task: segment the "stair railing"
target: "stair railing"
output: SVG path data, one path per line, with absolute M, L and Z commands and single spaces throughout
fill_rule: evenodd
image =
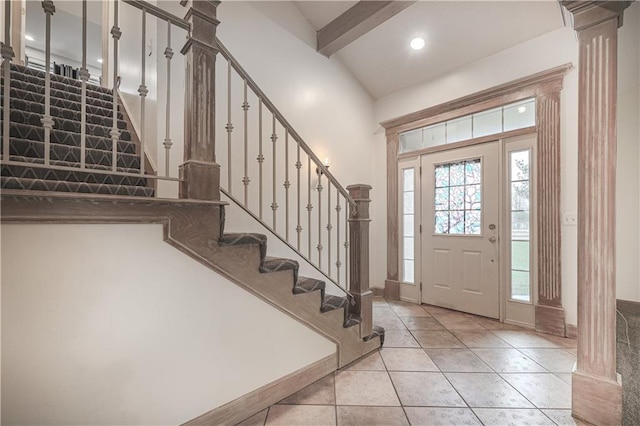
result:
M 80 64 L 77 74 L 80 84 L 80 107 L 79 158 L 77 164 L 64 164 L 51 158 L 51 133 L 60 128 L 58 117 L 52 116 L 51 109 L 53 64 L 51 47 L 52 37 L 52 23 L 56 11 L 54 0 L 41 1 L 44 16 L 45 32 L 43 65 L 44 77 L 44 103 L 41 121 L 44 150 L 42 158 L 29 161 L 29 167 L 71 171 L 88 170 L 92 173 L 145 178 L 180 183 L 178 165 L 171 158 L 171 150 L 174 143 L 171 136 L 171 92 L 177 90 L 171 81 L 171 68 L 183 66 L 183 61 L 173 61 L 172 32 L 183 37 L 178 39 L 181 44 L 192 25 L 184 19 L 175 16 L 145 1 L 131 0 L 113 0 L 113 25 L 110 30 L 110 36 L 113 40 L 112 57 L 103 59 L 109 62 L 110 81 L 102 78 L 103 86 L 112 88 L 110 131 L 107 137 L 111 139 L 111 156 L 110 167 L 97 168 L 87 162 L 87 142 L 88 136 L 87 107 L 90 73 L 87 54 L 102 56 L 96 52 L 88 52 L 87 18 L 87 0 L 76 3 L 81 9 L 82 29 L 79 35 L 82 42 L 82 58 L 75 58 Z M 11 62 L 15 60 L 11 45 L 20 42 L 11 38 L 11 1 L 5 1 L 4 5 L 5 27 L 1 53 L 3 60 L 2 68 L 3 86 L 2 164 L 13 165 L 25 164 L 22 160 L 11 155 L 10 127 L 11 115 Z M 166 26 L 166 45 L 163 53 L 166 59 L 164 84 L 166 88 L 164 105 L 157 104 L 157 116 L 149 115 L 148 98 L 158 101 L 159 93 L 151 93 L 147 85 L 147 74 L 146 70 L 149 52 L 147 44 L 147 27 L 152 18 L 156 27 Z M 121 50 L 120 42 L 123 33 L 119 25 L 124 12 L 130 19 L 137 14 L 140 18 L 135 30 L 140 32 L 140 39 L 134 42 L 129 39 L 127 43 L 140 44 L 139 82 L 123 81 L 120 70 Z M 121 140 L 122 130 L 117 126 L 122 112 L 135 113 L 137 119 L 139 140 L 135 142 L 140 161 L 136 171 L 123 171 L 119 161 L 118 144 Z M 148 125 L 165 120 L 164 138 L 161 144 L 147 134 Z M 134 111 L 127 111 L 122 99 L 124 95 L 134 100 Z M 163 163 L 164 170 L 148 170 L 148 164 Z M 120 84 L 138 88 L 125 94 Z M 168 190 L 167 194 L 178 193 L 176 186 L 175 191 Z M 149 153 L 157 150 L 158 154 L 153 156 Z M 132 30 L 130 37 L 135 37 Z M 156 145 L 152 150 L 151 143 Z
M 223 44 L 217 39 L 217 46 L 223 60 L 217 63 L 218 80 L 216 86 L 218 110 L 217 119 L 220 130 L 217 134 L 219 143 L 217 148 L 218 162 L 222 164 L 221 190 L 229 199 L 242 208 L 337 287 L 354 298 L 355 310 L 362 318 L 361 330 L 363 337 L 371 333 L 371 293 L 369 289 L 368 252 L 369 248 L 368 209 L 370 187 L 361 185 L 344 188 L 329 170 L 329 165 L 323 163 Z

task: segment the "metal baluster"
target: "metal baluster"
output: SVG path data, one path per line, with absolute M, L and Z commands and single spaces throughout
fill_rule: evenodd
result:
M 336 197 L 337 203 L 335 208 L 336 212 L 336 250 L 337 252 L 336 257 L 337 281 L 340 285 L 340 270 L 342 263 L 340 257 L 340 217 L 341 217 L 340 213 L 341 209 L 340 200 L 340 193 L 341 192 L 337 191 Z
M 317 167 L 318 173 L 318 183 L 317 187 L 318 197 L 318 243 L 317 247 L 318 253 L 318 267 L 322 269 L 322 252 L 323 248 L 322 243 L 322 208 L 322 199 L 321 197 L 323 188 L 321 183 L 323 173 L 321 169 Z
M 173 51 L 171 47 L 171 23 L 167 21 L 167 46 L 164 52 L 165 57 L 167 61 L 167 92 L 166 96 L 165 125 L 165 138 L 163 144 L 165 151 L 165 176 L 169 178 L 170 172 L 170 151 L 173 144 L 170 135 L 170 123 L 171 101 L 171 62 L 173 55 Z
M 288 243 L 289 239 L 289 190 L 290 186 L 289 177 L 289 155 L 288 140 L 289 138 L 288 129 L 285 129 L 285 180 L 283 185 L 285 189 L 285 238 Z
M 3 59 L 4 81 L 3 106 L 3 161 L 10 161 L 10 91 L 11 69 L 10 67 L 12 58 L 14 57 L 14 53 L 10 44 L 11 28 L 11 1 L 5 1 L 5 24 L 4 42 L 1 48 L 1 54 Z
M 244 187 L 244 203 L 245 207 L 248 207 L 248 187 L 250 182 L 250 178 L 248 176 L 248 115 L 249 105 L 247 97 L 247 81 L 245 78 L 244 83 L 244 101 L 242 105 L 242 108 L 244 112 L 244 175 L 242 180 Z
M 276 221 L 276 211 L 278 207 L 276 200 L 276 167 L 277 161 L 276 154 L 277 156 L 276 147 L 277 138 L 276 131 L 276 117 L 273 113 L 272 129 L 272 133 L 271 137 L 272 145 L 273 167 L 272 168 L 272 201 L 271 208 L 273 212 L 273 230 L 275 231 L 277 226 Z
M 225 128 L 228 135 L 227 139 L 228 145 L 227 149 L 228 149 L 227 155 L 228 159 L 227 163 L 228 177 L 228 190 L 231 195 L 232 193 L 232 137 L 233 127 L 231 119 L 232 118 L 231 101 L 231 75 L 232 69 L 230 60 L 228 61 L 227 86 L 227 99 L 228 103 L 227 114 L 227 123 Z
M 332 267 L 331 262 L 331 233 L 332 229 L 331 218 L 331 188 L 332 184 L 328 179 L 327 190 L 327 215 L 328 223 L 326 227 L 328 235 L 327 242 L 327 255 L 328 257 L 327 262 L 328 274 L 331 278 L 331 271 Z
M 260 97 L 259 100 L 259 154 L 257 158 L 259 165 L 259 217 L 262 221 L 263 213 L 263 164 L 264 160 L 263 149 L 263 126 L 262 115 L 263 111 L 262 100 Z
M 145 109 L 146 97 L 148 93 L 148 90 L 145 84 L 146 76 L 146 10 L 142 8 L 142 29 L 141 52 L 141 83 L 138 89 L 138 92 L 141 98 L 141 114 L 140 137 L 140 174 L 144 174 L 145 170 Z M 113 127 L 117 127 L 117 122 L 115 122 Z M 113 120 L 117 120 L 115 116 Z
M 41 120 L 44 130 L 44 165 L 50 165 L 50 134 L 55 122 L 50 115 L 50 99 L 51 95 L 50 82 L 51 68 L 50 70 L 51 54 L 51 17 L 55 12 L 55 7 L 52 0 L 42 1 L 42 6 L 46 15 L 45 26 L 45 82 L 45 105 L 44 114 Z
M 348 218 L 349 207 L 348 202 L 345 197 L 345 240 L 344 244 L 345 250 L 345 287 L 348 288 L 349 286 L 349 273 L 350 253 L 349 249 L 350 245 L 349 238 L 349 228 L 348 230 L 349 225 Z
M 118 58 L 119 56 L 118 52 L 119 40 L 122 34 L 120 28 L 118 27 L 119 7 L 119 0 L 114 0 L 114 24 L 111 30 L 111 34 L 113 38 L 114 45 L 113 50 L 114 59 L 113 74 L 113 107 L 112 111 L 113 119 L 112 127 L 110 134 L 112 141 L 112 170 L 117 172 L 117 146 L 120 135 L 120 132 L 117 127 L 118 98 L 117 93 L 119 85 L 119 78 L 118 74 L 119 68 Z
M 300 251 L 301 236 L 302 229 L 300 219 L 301 221 L 301 180 L 300 171 L 302 164 L 300 160 L 300 145 L 296 140 L 297 144 L 297 159 L 296 163 L 297 175 L 297 225 L 296 229 L 297 235 L 297 250 Z
M 81 156 L 80 166 L 84 169 L 86 165 L 86 105 L 86 86 L 90 76 L 87 66 L 87 0 L 82 0 L 82 66 L 79 72 L 79 74 L 81 81 L 81 148 L 80 156 Z
M 312 258 L 312 243 L 311 232 L 312 228 L 311 223 L 312 222 L 311 218 L 311 214 L 313 207 L 311 203 L 311 158 L 312 157 L 308 156 L 307 168 L 308 172 L 308 203 L 306 207 L 308 211 L 308 259 L 311 260 Z

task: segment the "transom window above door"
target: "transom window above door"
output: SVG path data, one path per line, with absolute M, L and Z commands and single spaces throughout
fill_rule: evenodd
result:
M 401 133 L 399 135 L 400 142 L 399 153 L 405 153 L 424 149 L 436 146 L 448 144 L 525 128 L 535 126 L 536 118 L 536 99 L 526 99 L 517 102 L 457 118 Z
M 434 196 L 435 222 L 434 234 L 453 234 L 476 235 L 481 234 L 482 180 L 482 167 L 481 158 L 459 162 L 443 164 L 435 166 L 435 192 Z

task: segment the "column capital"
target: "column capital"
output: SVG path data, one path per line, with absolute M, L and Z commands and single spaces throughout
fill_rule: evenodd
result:
M 618 27 L 622 27 L 624 10 L 632 4 L 632 1 L 593 1 L 571 0 L 564 0 L 560 3 L 573 15 L 574 21 L 573 26 L 576 31 L 581 31 L 588 28 L 613 19 L 617 19 L 618 23 Z

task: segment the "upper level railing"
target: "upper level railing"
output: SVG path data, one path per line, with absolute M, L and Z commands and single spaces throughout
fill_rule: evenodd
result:
M 111 43 L 108 57 L 100 59 L 107 64 L 101 70 L 89 62 L 88 58 L 101 57 L 101 53 L 88 51 L 88 1 L 66 2 L 65 8 L 74 8 L 73 12 L 79 16 L 82 22 L 81 30 L 77 35 L 81 43 L 81 52 L 78 58 L 61 58 L 77 62 L 77 75 L 80 82 L 80 133 L 79 160 L 77 164 L 52 160 L 51 155 L 52 150 L 51 133 L 60 128 L 60 118 L 51 115 L 53 62 L 52 41 L 62 44 L 59 35 L 52 30 L 52 20 L 56 12 L 55 3 L 51 0 L 41 2 L 44 24 L 43 57 L 34 57 L 30 54 L 28 60 L 39 65 L 34 68 L 44 71 L 44 113 L 41 120 L 44 150 L 43 158 L 29 161 L 29 167 L 71 171 L 90 169 L 91 173 L 136 177 L 137 176 L 174 183 L 173 189 L 160 191 L 160 195 L 178 194 L 178 157 L 171 159 L 172 145 L 182 145 L 183 128 L 171 130 L 172 116 L 171 92 L 182 95 L 183 90 L 177 90 L 171 79 L 173 70 L 184 69 L 184 60 L 181 55 L 175 58 L 172 46 L 176 39 L 181 48 L 191 26 L 187 21 L 144 1 L 130 0 L 113 1 L 112 12 L 109 17 Z M 88 82 L 97 76 L 90 74 L 90 68 L 93 73 L 99 73 L 102 86 L 111 89 L 114 96 L 100 104 L 103 109 L 110 103 L 111 117 L 103 119 L 100 124 L 111 128 L 108 135 L 111 140 L 111 160 L 108 167 L 97 167 L 87 161 L 88 124 L 87 119 L 88 91 L 96 92 L 96 87 Z M 20 40 L 11 40 L 11 1 L 4 2 L 5 12 L 2 73 L 4 82 L 2 135 L 10 135 L 11 87 L 11 62 L 16 60 L 11 44 L 20 45 Z M 130 167 L 120 167 L 118 160 L 118 143 L 121 139 L 123 129 L 121 123 L 125 111 L 136 131 L 132 141 L 138 145 L 136 150 L 141 157 L 137 170 L 132 171 Z M 165 45 L 162 53 L 166 59 L 164 66 L 159 66 L 155 58 L 149 59 L 151 47 L 147 43 L 149 26 L 153 29 L 153 38 L 163 33 Z M 3 155 L 2 164 L 20 164 L 24 159 L 10 155 L 10 137 L 3 137 L 2 148 Z M 137 71 L 123 74 L 121 67 L 123 54 L 127 59 L 126 67 Z M 123 52 L 121 44 L 123 36 L 127 44 Z M 72 28 L 64 28 L 67 38 Z M 158 82 L 156 76 L 161 74 L 165 77 Z M 163 130 L 155 123 L 164 123 Z M 36 13 L 32 7 L 28 13 Z M 30 49 L 36 52 L 40 49 Z

